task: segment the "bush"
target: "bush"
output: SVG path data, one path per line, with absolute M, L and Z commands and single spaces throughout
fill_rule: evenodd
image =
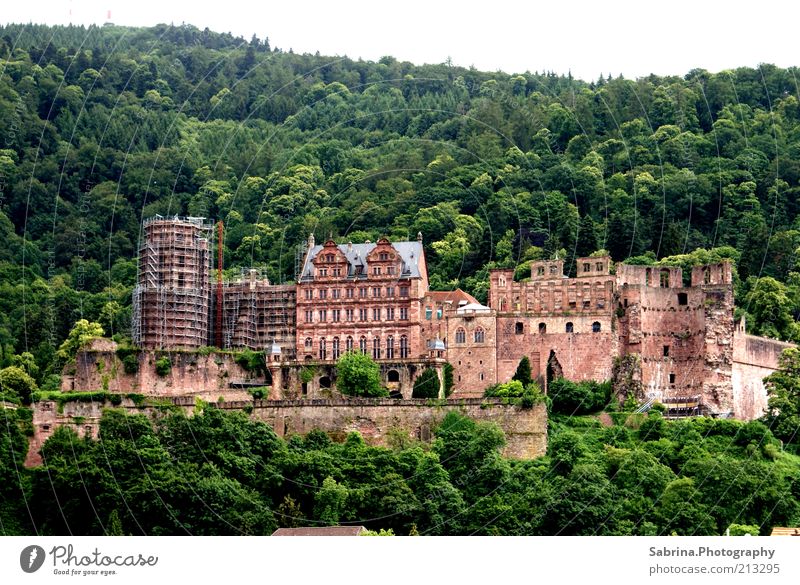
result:
M 134 354 L 131 354 L 124 357 L 122 361 L 125 373 L 130 375 L 137 374 L 139 367 L 138 356 Z
M 414 383 L 412 394 L 412 398 L 439 398 L 440 381 L 437 372 L 431 368 L 426 368 L 417 378 Z
M 155 361 L 155 366 L 156 372 L 159 376 L 164 377 L 170 374 L 171 370 L 171 362 L 169 356 L 164 356 Z
M 601 409 L 607 404 L 611 391 L 611 382 L 597 382 L 592 380 L 573 382 L 563 378 L 551 381 L 547 395 L 551 398 L 554 412 L 572 415 L 591 413 Z
M 341 393 L 349 396 L 366 397 L 388 397 L 388 391 L 381 386 L 379 366 L 368 355 L 357 352 L 348 352 L 339 359 L 336 366 L 337 374 L 336 386 Z

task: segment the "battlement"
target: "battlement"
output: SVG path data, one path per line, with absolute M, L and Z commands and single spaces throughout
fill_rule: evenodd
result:
M 607 256 L 602 256 L 598 257 L 592 257 L 578 258 L 576 261 L 578 278 L 593 276 L 606 276 L 610 274 L 611 257 Z
M 634 285 L 657 288 L 683 288 L 683 276 L 681 267 L 659 266 L 646 266 L 619 264 L 616 273 L 618 286 Z
M 691 277 L 691 286 L 726 285 L 732 284 L 732 263 L 728 261 L 717 263 L 693 267 Z
M 564 278 L 564 260 L 548 260 L 546 261 L 539 261 L 531 263 L 531 280 L 551 280 Z

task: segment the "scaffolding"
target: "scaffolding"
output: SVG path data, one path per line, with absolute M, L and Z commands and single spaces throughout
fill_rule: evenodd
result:
M 201 347 L 209 344 L 211 295 L 210 281 L 211 261 L 209 238 L 213 226 L 202 218 L 190 217 L 177 217 L 167 218 L 156 216 L 144 221 L 137 268 L 137 284 L 134 290 L 132 331 L 134 342 L 141 347 L 164 349 Z
M 254 269 L 242 273 L 239 279 L 225 284 L 223 293 L 224 303 L 223 335 L 225 348 L 248 348 L 254 350 L 272 350 L 272 346 L 276 345 L 280 348 L 282 357 L 293 359 L 295 352 L 296 306 L 296 293 L 294 285 L 272 285 L 266 276 Z

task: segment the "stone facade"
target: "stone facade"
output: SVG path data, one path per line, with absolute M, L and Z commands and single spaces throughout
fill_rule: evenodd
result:
M 687 282 L 680 267 L 616 265 L 607 257 L 578 258 L 575 278 L 565 277 L 563 260 L 533 262 L 529 279 L 515 283 L 513 269 L 491 269 L 487 307 L 462 291 L 430 291 L 421 233 L 416 241 L 337 244 L 331 237 L 319 246 L 310 235 L 295 285 L 274 285 L 253 271 L 238 281 L 224 284 L 222 313 L 223 347 L 266 351 L 270 374 L 262 382 L 272 387 L 272 399 L 332 397 L 337 359 L 347 351 L 363 351 L 379 362 L 384 382 L 396 398 L 408 398 L 415 378 L 428 366 L 441 371 L 443 359 L 454 365 L 455 397 L 478 397 L 491 384 L 509 381 L 523 356 L 530 358 L 532 373 L 546 390 L 549 379 L 562 376 L 575 381 L 610 379 L 622 359 L 628 379 L 636 380 L 637 398 L 659 400 L 667 404 L 691 401 L 713 416 L 757 417 L 766 401 L 761 378 L 775 369 L 775 343 L 734 334 L 732 272 L 730 263 L 694 267 Z M 214 303 L 197 307 L 198 316 L 189 316 L 183 287 L 203 292 L 193 298 L 206 299 L 210 290 L 208 224 L 197 218 L 166 220 L 159 218 L 145 222 L 145 243 L 140 250 L 140 291 L 177 296 L 157 310 L 135 305 L 134 330 L 145 348 L 197 347 L 212 337 Z M 186 383 L 201 382 L 205 391 L 218 391 L 222 374 L 209 365 L 194 373 L 192 359 L 188 361 Z M 152 378 L 137 380 L 134 385 L 145 393 L 175 393 L 186 384 Z M 79 363 L 74 388 L 96 390 L 98 375 Z M 206 323 L 208 331 L 197 334 L 197 323 Z
M 370 400 L 323 400 L 241 401 L 221 402 L 208 406 L 228 410 L 240 410 L 250 406 L 252 418 L 266 422 L 282 437 L 294 434 L 304 434 L 313 429 L 323 430 L 340 439 L 353 430 L 358 432 L 372 445 L 388 446 L 393 435 L 430 441 L 435 427 L 449 411 L 456 411 L 479 421 L 489 421 L 497 423 L 506 435 L 505 456 L 527 460 L 544 455 L 547 447 L 547 416 L 545 407 L 540 404 L 526 410 L 503 404 L 498 400 L 447 400 L 434 407 L 426 406 L 424 402 L 407 400 L 374 399 Z M 67 402 L 60 408 L 54 400 L 34 403 L 33 423 L 34 433 L 30 440 L 26 466 L 41 465 L 40 448 L 58 426 L 72 427 L 80 436 L 97 437 L 103 409 L 112 405 L 101 402 Z M 118 406 L 131 412 L 160 416 L 164 409 L 138 406 L 127 398 Z M 194 411 L 195 402 L 193 397 L 171 398 L 172 403 L 190 416 Z

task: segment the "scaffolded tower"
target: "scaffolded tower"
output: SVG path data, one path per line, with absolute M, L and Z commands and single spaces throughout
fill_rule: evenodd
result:
M 296 309 L 296 293 L 294 285 L 272 285 L 266 276 L 251 268 L 237 280 L 225 284 L 224 291 L 223 342 L 225 348 L 249 348 L 255 350 L 266 350 L 272 352 L 279 348 L 281 356 L 285 359 L 294 359 L 295 349 Z
M 211 258 L 209 240 L 214 226 L 203 218 L 191 217 L 178 217 L 166 218 L 156 216 L 145 221 L 139 251 L 138 278 L 133 297 L 133 341 L 140 347 L 155 349 L 195 348 L 208 345 L 210 340 L 211 288 L 210 284 Z

